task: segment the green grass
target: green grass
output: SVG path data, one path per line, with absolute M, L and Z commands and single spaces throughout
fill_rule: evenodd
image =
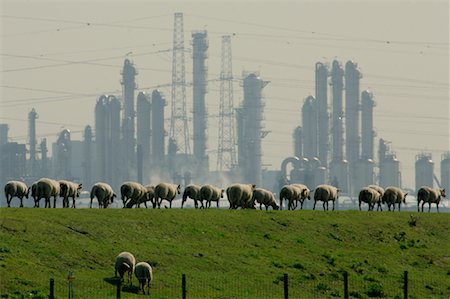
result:
M 152 298 L 181 298 L 181 275 L 185 272 L 187 279 L 188 298 L 283 298 L 283 274 L 288 273 L 291 298 L 330 298 L 343 296 L 342 271 L 349 271 L 349 290 L 352 298 L 384 297 L 389 298 L 402 298 L 402 275 L 405 270 L 409 272 L 410 298 L 449 298 L 450 292 L 450 213 L 403 213 L 344 211 L 329 212 L 317 211 L 249 211 L 174 209 L 170 210 L 122 209 L 23 209 L 5 208 L 0 210 L 0 298 L 48 298 L 50 277 L 55 279 L 56 298 L 67 298 L 68 271 L 74 272 L 73 290 L 76 298 L 115 298 L 115 288 L 109 281 L 114 275 L 114 262 L 116 255 L 122 251 L 131 251 L 138 261 L 149 261 L 153 266 Z M 150 298 L 137 293 L 135 277 L 133 287 L 123 287 L 123 298 Z

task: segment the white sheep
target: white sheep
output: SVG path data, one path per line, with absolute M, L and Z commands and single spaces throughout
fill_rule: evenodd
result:
M 39 202 L 41 198 L 45 198 L 45 208 L 51 208 L 50 199 L 52 197 L 54 198 L 53 207 L 54 209 L 56 206 L 56 201 L 58 196 L 60 196 L 60 185 L 58 181 L 52 179 L 46 178 L 41 178 L 41 179 L 37 181 L 36 193 L 37 207 L 39 207 Z
M 219 200 L 223 197 L 225 190 L 214 186 L 209 184 L 207 184 L 202 186 L 200 190 L 201 198 L 202 201 L 206 201 L 205 206 L 208 209 L 211 205 L 211 201 L 215 201 L 217 204 L 217 208 L 219 208 Z
M 115 264 L 115 276 L 116 278 L 118 273 L 122 282 L 123 278 L 123 277 L 126 272 L 127 272 L 128 276 L 128 281 L 132 286 L 132 275 L 134 271 L 135 263 L 135 257 L 129 252 L 122 252 L 116 257 Z
M 269 206 L 270 206 L 275 210 L 279 210 L 279 206 L 276 202 L 276 200 L 274 194 L 268 190 L 261 188 L 255 188 L 253 191 L 253 200 L 259 203 L 260 205 L 260 210 L 262 210 L 262 204 L 266 205 L 264 206 L 267 211 Z
M 334 212 L 335 206 L 335 202 L 338 198 L 339 189 L 333 186 L 324 184 L 316 187 L 314 194 L 314 203 L 313 210 L 315 210 L 315 208 L 317 201 L 323 201 L 323 208 L 325 211 L 325 204 L 326 206 L 326 210 L 328 210 L 328 201 L 332 201 L 333 205 L 332 209 Z
M 383 196 L 385 191 L 384 190 L 383 188 L 377 185 L 368 185 L 367 187 L 371 188 L 375 190 L 380 194 L 381 198 L 381 200 Z
M 117 197 L 110 185 L 106 183 L 101 182 L 97 182 L 99 183 L 94 184 L 91 190 L 90 195 L 90 208 L 92 208 L 92 206 L 93 198 L 96 197 L 98 201 L 99 207 L 100 208 L 106 208 L 112 203 L 114 198 Z
M 24 182 L 18 181 L 9 181 L 5 184 L 4 189 L 7 202 L 7 206 L 10 207 L 10 204 L 13 197 L 18 197 L 20 200 L 20 207 L 23 207 L 23 199 L 24 197 L 28 199 L 29 197 L 30 190 Z
M 253 200 L 253 191 L 257 186 L 254 184 L 234 184 L 229 186 L 226 190 L 227 197 L 230 205 L 230 209 L 237 209 L 238 207 L 256 209 L 255 204 Z
M 147 201 L 143 198 L 147 196 L 147 189 L 141 184 L 137 182 L 132 182 L 128 181 L 130 182 L 124 182 L 121 186 L 121 198 L 123 203 L 123 207 L 126 207 L 127 202 L 130 200 L 137 203 L 142 201 L 143 202 Z
M 202 201 L 200 192 L 201 186 L 193 184 L 187 185 L 183 192 L 181 208 L 183 208 L 185 201 L 186 203 L 187 198 L 190 198 L 194 200 L 195 209 L 196 208 L 198 208 L 198 202 L 200 202 L 201 206 L 200 208 L 204 208 L 203 201 Z
M 288 211 L 291 207 L 293 202 L 299 200 L 301 196 L 301 190 L 302 189 L 297 186 L 291 184 L 289 185 L 285 185 L 281 188 L 279 196 L 280 204 L 280 208 L 282 211 L 283 207 L 283 200 L 286 200 L 288 203 Z
M 155 194 L 155 187 L 151 185 L 146 185 L 143 187 L 147 190 L 145 196 L 140 197 L 138 200 L 131 198 L 127 203 L 125 207 L 128 208 L 132 208 L 135 204 L 139 208 L 142 203 L 144 204 L 145 208 L 148 208 L 147 203 L 147 201 L 150 201 L 154 209 L 156 204 L 154 200 Z
M 430 212 L 431 207 L 431 203 L 436 203 L 438 213 L 439 211 L 439 205 L 441 198 L 442 197 L 446 197 L 445 189 L 434 189 L 430 187 L 424 186 L 422 186 L 418 191 L 417 195 L 418 207 L 418 212 L 420 212 L 419 207 L 421 200 L 422 202 L 422 211 L 423 213 L 423 208 L 425 203 L 428 202 L 429 207 L 428 212 Z
M 80 184 L 65 180 L 59 180 L 60 188 L 60 196 L 63 197 L 63 208 L 68 208 L 69 206 L 69 197 L 73 198 L 72 199 L 72 208 L 76 208 L 75 202 L 75 198 L 79 197 L 82 188 L 82 184 Z
M 400 211 L 400 207 L 401 203 L 406 203 L 406 197 L 408 193 L 403 192 L 400 188 L 392 186 L 387 188 L 386 189 L 383 196 L 383 202 L 387 204 L 388 206 L 389 211 L 391 211 L 391 204 L 393 208 L 392 211 L 396 210 L 395 209 L 395 205 L 397 202 L 398 206 L 398 211 Z
M 310 200 L 310 190 L 306 185 L 302 184 L 291 184 L 291 185 L 300 189 L 300 194 L 298 199 L 289 202 L 290 207 L 288 208 L 294 210 L 297 208 L 298 204 L 299 201 L 301 205 L 301 209 L 303 209 L 303 205 L 305 200 L 306 199 Z M 295 206 L 294 204 L 295 202 Z
M 147 284 L 147 293 L 149 296 L 150 292 L 150 284 L 152 280 L 153 277 L 152 272 L 152 267 L 146 262 L 140 262 L 135 265 L 135 269 L 134 272 L 137 279 L 140 285 L 140 289 L 144 292 L 142 293 L 145 294 L 145 284 Z
M 359 210 L 361 210 L 361 203 L 364 202 L 368 204 L 369 206 L 368 211 L 372 211 L 376 203 L 377 205 L 377 212 L 380 208 L 382 212 L 381 199 L 382 198 L 380 192 L 375 189 L 368 186 L 364 187 L 360 190 L 358 199 L 359 201 Z
M 172 201 L 175 199 L 176 195 L 181 193 L 181 186 L 176 184 L 166 183 L 159 183 L 155 188 L 155 200 L 158 205 L 159 209 L 163 200 L 167 200 L 170 204 L 170 209 L 172 206 Z

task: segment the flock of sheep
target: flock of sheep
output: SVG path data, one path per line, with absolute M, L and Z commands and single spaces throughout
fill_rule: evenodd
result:
M 122 282 L 125 273 L 127 273 L 128 279 L 128 283 L 132 286 L 132 278 L 133 272 L 138 280 L 140 287 L 140 291 L 141 289 L 145 295 L 145 286 L 147 283 L 147 294 L 151 293 L 150 292 L 150 284 L 153 276 L 152 271 L 152 267 L 146 262 L 141 262 L 137 263 L 134 255 L 129 252 L 122 252 L 116 257 L 115 264 L 115 276 L 116 278 L 118 273 Z
M 297 209 L 299 202 L 301 210 L 306 199 L 310 200 L 313 192 L 314 205 L 312 209 L 315 209 L 317 201 L 322 201 L 324 210 L 328 210 L 328 204 L 331 200 L 333 211 L 339 195 L 339 189 L 330 185 L 319 185 L 313 190 L 302 184 L 289 184 L 282 187 L 279 194 L 279 205 L 272 192 L 262 188 L 258 188 L 253 184 L 233 184 L 224 189 L 209 184 L 201 185 L 189 184 L 183 191 L 181 207 L 182 209 L 188 198 L 192 199 L 196 208 L 211 208 L 211 202 L 215 202 L 218 209 L 220 200 L 226 194 L 230 209 L 245 208 L 255 209 L 258 203 L 261 210 L 263 204 L 266 210 L 270 207 L 275 210 L 283 209 L 283 201 L 286 201 L 288 210 Z M 45 207 L 51 207 L 51 197 L 55 208 L 57 197 L 63 197 L 63 207 L 70 207 L 69 198 L 72 198 L 72 208 L 76 208 L 76 198 L 79 197 L 83 185 L 65 180 L 55 180 L 47 178 L 41 178 L 28 187 L 22 181 L 9 181 L 5 186 L 5 196 L 6 196 L 8 208 L 13 197 L 18 197 L 21 201 L 19 206 L 23 208 L 23 197 L 28 198 L 30 193 L 34 201 L 34 207 L 38 207 L 41 199 L 45 199 Z M 119 190 L 124 208 L 140 207 L 141 203 L 147 208 L 147 203 L 151 204 L 153 208 L 160 208 L 163 200 L 168 201 L 171 209 L 172 202 L 181 192 L 181 185 L 169 183 L 161 183 L 155 186 L 149 185 L 145 186 L 137 182 L 124 182 Z M 368 204 L 370 211 L 377 205 L 377 210 L 382 210 L 382 204 L 386 204 L 391 212 L 397 203 L 399 212 L 401 203 L 405 203 L 407 193 L 396 187 L 389 187 L 385 189 L 375 185 L 370 185 L 361 189 L 358 197 L 360 210 L 363 202 Z M 92 188 L 90 194 L 90 208 L 92 208 L 93 198 L 97 199 L 99 208 L 107 208 L 117 196 L 110 185 L 99 181 Z M 432 202 L 436 204 L 438 213 L 441 198 L 446 197 L 445 189 L 435 189 L 428 187 L 421 187 L 417 193 L 417 199 L 418 211 L 420 211 L 420 203 L 422 203 L 422 213 L 424 205 L 428 202 L 430 212 Z

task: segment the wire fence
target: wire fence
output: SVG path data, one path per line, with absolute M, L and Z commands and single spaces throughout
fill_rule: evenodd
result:
M 421 298 L 450 298 L 450 285 L 438 285 L 430 279 L 421 276 L 419 272 L 411 274 L 405 271 L 393 276 L 378 272 L 358 274 L 343 272 L 338 272 L 316 277 L 312 275 L 294 275 L 282 274 L 272 277 L 268 275 L 257 280 L 247 276 L 238 277 L 224 281 L 222 277 L 209 276 L 205 274 L 182 275 L 164 280 L 159 279 L 151 282 L 150 293 L 143 294 L 136 281 L 131 286 L 126 280 L 121 282 L 115 278 L 108 278 L 95 282 L 78 279 L 62 281 L 57 281 L 50 279 L 48 296 L 42 297 L 52 299 L 67 298 L 71 299 L 80 298 L 103 298 L 107 299 L 130 298 L 209 298 L 213 299 L 236 298 L 384 298 L 410 299 Z

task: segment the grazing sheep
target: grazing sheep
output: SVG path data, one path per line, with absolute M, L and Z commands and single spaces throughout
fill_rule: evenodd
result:
M 294 210 L 297 208 L 298 204 L 299 201 L 301 205 L 301 209 L 303 209 L 303 204 L 306 198 L 308 198 L 309 201 L 311 199 L 310 194 L 311 191 L 310 190 L 306 185 L 302 184 L 290 184 L 300 189 L 300 197 L 295 200 L 289 201 L 289 209 L 293 209 Z M 294 203 L 295 201 L 295 205 L 294 207 Z
M 371 188 L 375 190 L 380 194 L 381 198 L 381 200 L 383 196 L 385 191 L 384 190 L 383 188 L 377 185 L 368 185 L 367 187 Z
M 37 200 L 37 182 L 34 182 L 31 187 L 30 190 L 31 188 L 31 196 L 33 199 L 35 203 L 34 207 L 38 207 L 39 205 L 35 206 L 40 202 L 38 201 Z
M 325 211 L 325 204 L 326 206 L 326 210 L 328 210 L 328 201 L 332 201 L 333 205 L 332 209 L 334 212 L 335 206 L 335 202 L 338 198 L 339 189 L 333 186 L 323 184 L 325 185 L 320 185 L 316 187 L 314 194 L 314 203 L 313 210 L 315 210 L 315 207 L 318 200 L 323 201 L 323 208 Z
M 215 201 L 217 204 L 217 208 L 219 208 L 219 202 L 220 198 L 223 198 L 223 193 L 224 195 L 225 190 L 208 184 L 202 186 L 200 192 L 202 201 L 206 201 L 205 206 L 207 208 L 209 208 L 211 204 L 211 201 Z
M 108 183 L 99 182 L 95 184 L 94 184 L 91 190 L 90 197 L 90 208 L 92 208 L 92 206 L 93 198 L 96 197 L 98 201 L 99 207 L 100 208 L 106 208 L 112 203 L 114 198 L 117 197 L 110 185 L 106 184 Z
M 286 185 L 281 188 L 279 197 L 280 201 L 280 208 L 282 211 L 283 207 L 283 200 L 286 200 L 288 203 L 288 210 L 290 209 L 292 205 L 291 203 L 300 199 L 301 195 L 301 189 L 297 186 L 290 184 L 292 185 Z
M 189 184 L 184 190 L 182 197 L 182 201 L 181 208 L 183 208 L 183 206 L 188 197 L 194 200 L 195 208 L 198 208 L 198 202 L 200 202 L 201 206 L 200 208 L 204 208 L 203 201 L 201 198 L 200 193 L 200 189 L 202 188 L 198 185 L 192 184 Z
M 115 264 L 115 277 L 117 277 L 117 273 L 119 273 L 119 275 L 122 282 L 123 279 L 123 275 L 124 277 L 125 272 L 128 272 L 128 281 L 132 286 L 132 275 L 134 271 L 135 265 L 135 258 L 132 253 L 126 252 L 122 252 L 116 257 Z
M 46 178 L 41 178 L 41 179 L 37 181 L 36 198 L 37 203 L 37 207 L 39 207 L 39 202 L 41 198 L 45 198 L 45 208 L 51 208 L 50 199 L 52 197 L 54 198 L 53 207 L 54 209 L 56 206 L 56 201 L 58 196 L 60 196 L 60 185 L 58 181 L 52 179 Z
M 72 197 L 72 208 L 75 208 L 75 198 L 80 196 L 80 193 L 82 188 L 82 184 L 78 184 L 70 181 L 64 180 L 59 180 L 60 188 L 60 196 L 63 197 L 63 208 L 68 208 L 69 206 L 69 197 Z
M 368 211 L 372 211 L 376 203 L 377 205 L 377 212 L 380 208 L 382 212 L 381 199 L 381 194 L 376 190 L 375 189 L 368 186 L 361 189 L 359 195 L 359 210 L 361 210 L 361 203 L 364 202 L 368 204 L 369 206 Z
M 234 184 L 229 186 L 226 190 L 227 197 L 230 204 L 230 209 L 236 209 L 240 206 L 242 209 L 247 208 L 256 209 L 255 204 L 253 200 L 253 191 L 257 186 L 254 184 Z
M 148 263 L 144 262 L 140 262 L 135 265 L 135 269 L 134 272 L 137 279 L 140 285 L 140 289 L 142 289 L 143 293 L 144 295 L 145 293 L 145 284 L 147 284 L 147 294 L 150 294 L 150 285 L 152 278 L 152 268 Z
M 275 210 L 279 210 L 279 206 L 276 202 L 276 201 L 275 197 L 273 193 L 265 189 L 259 188 L 255 188 L 253 191 L 253 200 L 259 203 L 260 205 L 260 210 L 262 210 L 262 204 L 266 205 L 264 206 L 267 211 L 269 206 L 270 206 Z
M 125 207 L 128 208 L 132 208 L 135 204 L 139 209 L 141 203 L 144 203 L 145 208 L 148 208 L 147 203 L 147 201 L 150 201 L 152 204 L 153 208 L 155 208 L 155 203 L 154 199 L 155 195 L 155 187 L 151 185 L 147 185 L 143 187 L 146 189 L 146 194 L 143 196 L 138 200 L 131 198 L 130 201 L 128 201 Z
M 18 197 L 20 200 L 20 207 L 23 207 L 23 197 L 27 198 L 28 200 L 29 196 L 30 190 L 24 182 L 18 181 L 8 181 L 5 185 L 4 189 L 7 202 L 7 206 L 10 207 L 10 204 L 13 197 Z
M 400 211 L 400 206 L 402 202 L 406 204 L 406 197 L 408 193 L 404 193 L 402 190 L 397 187 L 392 186 L 387 188 L 386 189 L 383 196 L 383 202 L 387 204 L 388 206 L 389 211 L 391 211 L 391 204 L 393 208 L 392 211 L 396 210 L 395 209 L 395 204 L 398 203 L 398 211 Z
M 418 205 L 418 212 L 420 212 L 419 207 L 421 200 L 422 202 L 422 211 L 423 213 L 423 208 L 425 203 L 428 202 L 429 206 L 429 208 L 428 212 L 430 212 L 431 207 L 431 203 L 436 203 L 438 213 L 439 211 L 439 205 L 441 198 L 442 197 L 446 197 L 445 189 L 434 189 L 426 186 L 422 186 L 418 191 L 417 197 Z
M 131 200 L 132 201 L 137 203 L 142 201 L 143 202 L 147 201 L 144 199 L 147 195 L 147 189 L 141 184 L 137 182 L 124 182 L 121 186 L 121 197 L 123 204 L 124 207 L 126 207 L 127 201 Z
M 181 186 L 176 184 L 166 183 L 159 183 L 155 188 L 155 200 L 158 205 L 158 208 L 160 208 L 163 199 L 169 201 L 170 205 L 170 209 L 172 205 L 172 201 L 175 199 L 176 195 L 181 193 Z

